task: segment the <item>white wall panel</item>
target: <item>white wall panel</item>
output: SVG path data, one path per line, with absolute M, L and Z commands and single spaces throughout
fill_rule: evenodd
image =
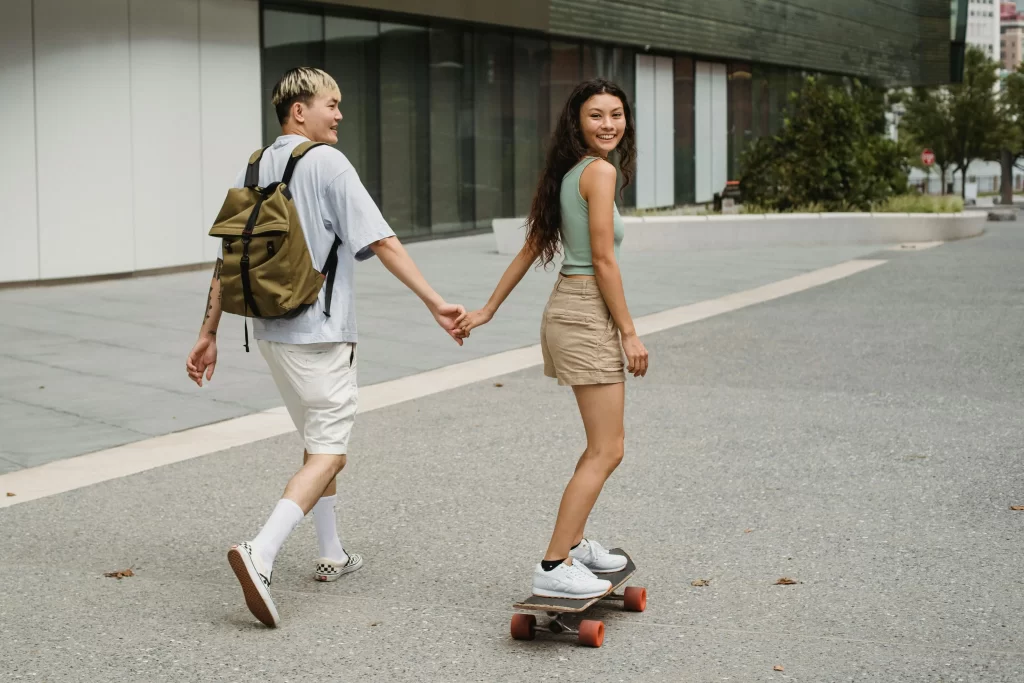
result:
M 656 117 L 657 109 L 655 83 L 655 57 L 648 55 L 636 55 L 636 95 L 634 104 L 637 153 L 636 188 L 636 200 L 637 208 L 652 208 L 656 206 L 656 153 Z
M 202 221 L 202 196 L 199 64 L 199 0 L 130 0 L 132 132 L 134 199 L 135 270 L 141 270 L 199 262 L 203 259 L 203 240 L 196 232 Z
M 257 0 L 200 0 L 200 59 L 203 202 L 202 224 L 197 228 L 204 245 L 204 260 L 216 258 L 217 242 L 206 235 L 221 206 L 227 191 L 245 164 L 250 154 L 262 145 L 262 135 L 259 12 Z
M 727 70 L 725 64 L 712 64 L 711 76 L 712 91 L 711 98 L 711 121 L 712 173 L 711 177 L 712 185 L 712 193 L 720 192 L 724 190 L 728 177 L 728 89 Z
M 711 63 L 697 62 L 695 66 L 694 106 L 695 124 L 695 198 L 698 203 L 710 201 L 713 197 L 712 184 L 712 92 Z
M 34 30 L 36 65 L 36 103 L 40 252 L 40 276 L 46 278 L 125 272 L 133 270 L 132 177 L 128 0 L 35 0 Z
M 674 158 L 674 67 L 672 57 L 657 57 L 655 67 L 655 127 L 656 133 L 655 204 L 660 207 L 673 206 L 675 202 Z
M 3 164 L 0 168 L 0 205 L 3 209 L 0 219 L 0 242 L 3 246 L 0 261 L 0 282 L 37 279 L 39 271 L 36 178 L 35 123 L 32 10 L 32 0 L 6 0 L 0 10 L 0 125 L 0 149 L 4 150 Z
M 728 129 L 727 70 L 724 64 L 697 62 L 695 73 L 695 146 L 696 202 L 712 202 L 714 193 L 723 191 L 728 178 Z

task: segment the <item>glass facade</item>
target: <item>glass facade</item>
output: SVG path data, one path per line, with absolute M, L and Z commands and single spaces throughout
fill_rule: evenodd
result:
M 674 72 L 674 159 L 675 201 L 677 205 L 692 204 L 695 200 L 696 167 L 695 162 L 695 60 L 689 57 L 677 56 L 674 60 L 673 68 Z
M 327 9 L 303 9 L 284 4 L 265 6 L 263 13 L 264 144 L 278 137 L 280 128 L 269 98 L 274 85 L 285 71 L 299 65 L 322 67 L 338 81 L 342 97 L 338 148 L 346 154 L 388 222 L 399 236 L 415 238 L 489 230 L 492 218 L 522 216 L 529 211 L 551 132 L 566 98 L 582 77 L 601 76 L 614 80 L 633 98 L 635 55 L 629 50 L 435 22 L 398 23 Z
M 271 89 L 285 70 L 301 65 L 322 67 L 336 78 L 342 93 L 338 148 L 345 153 L 393 229 L 405 239 L 487 231 L 493 218 L 525 216 L 529 211 L 550 136 L 570 91 L 583 79 L 602 76 L 621 85 L 635 107 L 637 53 L 633 49 L 432 20 L 394 22 L 369 14 L 331 8 L 313 9 L 283 4 L 267 4 L 263 11 L 263 47 L 264 143 L 270 143 L 281 131 L 270 100 Z M 802 71 L 746 62 L 727 64 L 728 138 L 728 176 L 739 178 L 743 151 L 753 139 L 778 132 L 783 122 L 789 93 L 800 86 Z M 695 100 L 695 57 L 673 56 L 674 201 L 679 205 L 694 203 L 696 179 Z M 621 208 L 635 207 L 635 181 L 618 200 Z
M 753 139 L 752 108 L 752 84 L 751 65 L 743 63 L 733 63 L 728 65 L 727 75 L 728 119 L 728 175 L 730 179 L 738 179 L 740 170 L 740 161 L 747 144 Z

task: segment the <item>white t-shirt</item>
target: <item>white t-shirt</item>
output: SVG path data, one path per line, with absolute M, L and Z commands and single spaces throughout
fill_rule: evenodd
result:
M 361 182 L 355 169 L 340 151 L 327 145 L 313 148 L 297 163 L 289 186 L 315 268 L 322 271 L 336 235 L 341 239 L 329 318 L 324 313 L 326 283 L 316 303 L 293 319 L 253 319 L 254 335 L 257 339 L 296 344 L 331 342 L 357 342 L 354 288 L 354 263 L 373 257 L 369 245 L 394 234 Z M 264 187 L 282 179 L 293 148 L 308 139 L 298 135 L 282 135 L 264 152 L 260 165 L 260 185 Z M 234 184 L 236 188 L 244 187 L 245 171 L 244 167 Z

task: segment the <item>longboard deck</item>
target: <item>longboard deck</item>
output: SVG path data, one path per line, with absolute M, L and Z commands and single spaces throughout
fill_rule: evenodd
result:
M 578 599 L 556 598 L 532 596 L 521 602 L 514 604 L 512 608 L 526 610 L 555 612 L 564 613 L 577 613 L 584 612 L 596 603 L 606 598 L 610 594 L 615 592 L 633 576 L 637 569 L 635 564 L 627 552 L 620 548 L 616 548 L 609 551 L 610 553 L 624 556 L 628 559 L 626 566 L 618 572 L 596 574 L 600 578 L 606 579 L 612 583 L 612 589 L 608 594 L 594 598 Z

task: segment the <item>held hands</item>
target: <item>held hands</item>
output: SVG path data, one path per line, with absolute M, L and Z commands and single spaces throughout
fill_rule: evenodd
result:
M 186 369 L 188 376 L 202 388 L 204 371 L 208 382 L 212 380 L 217 360 L 217 352 L 216 337 L 212 335 L 201 335 L 186 360 Z
M 431 307 L 431 312 L 438 324 L 452 337 L 455 342 L 461 346 L 463 345 L 463 339 L 456 322 L 465 314 L 465 308 L 461 305 L 442 303 L 436 307 Z
M 648 352 L 644 345 L 639 339 L 635 332 L 621 335 L 621 343 L 628 362 L 627 369 L 635 377 L 641 377 L 645 376 L 648 368 Z
M 458 331 L 462 338 L 468 338 L 472 329 L 487 323 L 492 319 L 493 313 L 485 308 L 470 312 L 465 312 L 455 321 L 459 329 Z

